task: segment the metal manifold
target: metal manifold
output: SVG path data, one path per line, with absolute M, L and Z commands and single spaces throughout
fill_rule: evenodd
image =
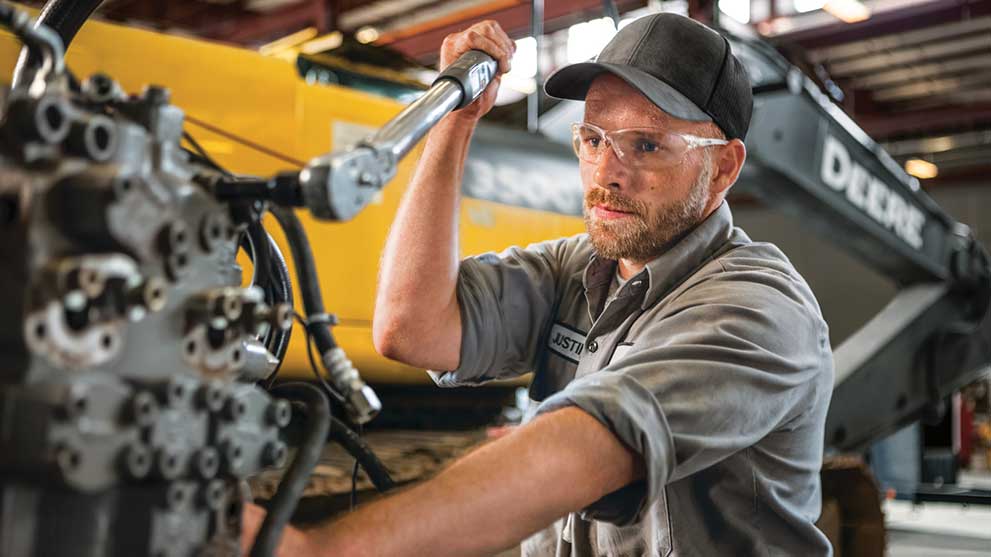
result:
M 330 415 L 328 400 L 334 400 L 353 425 L 369 422 L 382 406 L 330 333 L 336 319 L 324 310 L 314 259 L 303 227 L 291 208 L 304 207 L 320 218 L 345 221 L 357 214 L 395 173 L 397 162 L 447 113 L 477 97 L 495 74 L 496 63 L 475 50 L 451 66 L 428 93 L 355 148 L 319 157 L 300 169 L 265 178 L 235 176 L 215 163 L 183 129 L 184 116 L 164 87 L 148 86 L 140 95 L 127 95 L 110 76 L 98 74 L 79 82 L 64 65 L 64 49 L 99 1 L 46 4 L 39 23 L 7 4 L 0 2 L 0 25 L 12 31 L 25 47 L 9 89 L 0 100 L 0 372 L 0 555 L 7 557 L 203 557 L 240 555 L 241 519 L 248 478 L 269 467 L 288 466 L 251 550 L 252 557 L 271 556 L 327 440 L 340 443 L 363 467 L 381 492 L 394 485 L 383 465 L 342 419 Z M 295 317 L 319 354 L 318 383 L 272 384 L 287 348 Z M 305 316 L 293 308 L 293 291 L 285 259 L 260 222 L 267 211 L 273 212 L 291 247 Z M 247 251 L 255 267 L 250 286 L 243 287 L 237 250 Z
M 272 338 L 285 337 L 292 322 L 289 305 L 268 303 L 260 286 L 243 288 L 235 258 L 246 224 L 234 222 L 230 205 L 218 201 L 204 185 L 218 174 L 180 148 L 184 117 L 163 88 L 149 87 L 139 96 L 126 96 L 110 78 L 96 74 L 74 88 L 63 66 L 57 37 L 33 27 L 26 17 L 4 5 L 6 20 L 42 60 L 31 77 L 5 94 L 0 129 L 0 411 L 0 488 L 2 495 L 0 554 L 7 556 L 238 555 L 242 480 L 270 466 L 284 466 L 289 451 L 279 432 L 291 419 L 292 407 L 254 384 L 274 371 L 277 360 L 267 345 Z

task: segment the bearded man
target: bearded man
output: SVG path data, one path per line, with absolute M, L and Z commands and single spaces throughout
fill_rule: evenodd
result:
M 810 289 L 780 250 L 770 244 L 753 242 L 734 223 L 724 198 L 743 166 L 752 99 L 747 74 L 723 37 L 697 22 L 669 13 L 639 19 L 622 29 L 594 62 L 567 66 L 550 77 L 544 87 L 550 95 L 585 101 L 584 121 L 572 126 L 585 200 L 586 234 L 458 261 L 459 189 L 470 138 L 478 119 L 493 106 L 498 80 L 472 105 L 449 115 L 431 133 L 388 239 L 382 264 L 373 336 L 381 354 L 431 371 L 439 386 L 472 385 L 534 371 L 525 426 L 467 455 L 430 481 L 359 510 L 340 521 L 303 532 L 287 531 L 284 555 L 464 556 L 494 554 L 521 541 L 525 556 L 738 555 L 829 555 L 832 548 L 813 524 L 819 514 L 824 421 L 834 378 L 826 325 Z M 506 72 L 515 44 L 495 23 L 485 22 L 446 38 L 440 55 L 443 67 L 471 48 L 489 52 Z M 253 507 L 246 516 L 256 525 L 261 513 Z

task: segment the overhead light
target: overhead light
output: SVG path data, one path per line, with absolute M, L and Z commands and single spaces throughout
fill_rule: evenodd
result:
M 871 14 L 870 9 L 858 0 L 828 0 L 821 9 L 846 23 L 853 23 L 865 20 L 869 18 Z
M 804 13 L 821 9 L 825 6 L 827 0 L 794 0 L 793 5 L 796 12 L 800 13 Z
M 537 47 L 536 40 L 532 37 L 525 37 L 515 41 L 517 48 L 511 60 L 511 70 L 506 76 L 516 76 L 526 78 L 532 78 L 536 76 L 537 70 Z
M 938 167 L 933 163 L 920 159 L 908 159 L 905 163 L 904 167 L 906 172 L 911 175 L 921 179 L 928 179 L 936 177 L 938 173 Z
M 317 36 L 318 30 L 314 27 L 308 27 L 275 40 L 269 43 L 260 46 L 258 50 L 260 54 L 268 56 L 274 56 L 285 50 L 296 46 Z
M 337 31 L 332 32 L 305 42 L 300 46 L 300 50 L 306 54 L 314 54 L 335 49 L 341 45 L 343 41 L 343 36 L 341 32 Z
M 380 35 L 379 31 L 373 27 L 365 26 L 360 29 L 356 32 L 355 37 L 360 43 L 365 44 L 371 43 L 378 39 Z
M 566 50 L 566 56 L 568 63 L 584 62 L 595 57 L 616 34 L 615 24 L 611 18 L 605 17 L 573 25 L 568 28 L 568 36 Z
M 742 24 L 750 23 L 750 0 L 719 0 L 718 3 L 719 10 L 738 22 Z

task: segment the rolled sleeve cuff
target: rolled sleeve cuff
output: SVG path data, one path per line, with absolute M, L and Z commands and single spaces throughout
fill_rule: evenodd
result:
M 488 307 L 482 307 L 485 297 L 477 284 L 482 280 L 480 274 L 487 272 L 474 258 L 466 258 L 460 262 L 456 291 L 461 319 L 461 344 L 459 348 L 459 364 L 456 369 L 443 371 L 427 370 L 428 374 L 439 387 L 451 387 L 474 386 L 500 377 L 490 377 L 493 349 L 486 345 L 481 330 L 497 330 L 500 324 L 494 321 L 494 316 L 499 314 L 498 309 L 493 303 Z M 476 257 L 491 257 L 490 253 Z
M 656 397 L 636 380 L 622 373 L 610 372 L 599 372 L 574 380 L 563 390 L 545 399 L 536 410 L 537 415 L 568 407 L 578 407 L 598 420 L 628 447 L 644 458 L 645 479 L 608 494 L 581 511 L 583 518 L 608 522 L 621 526 L 633 524 L 639 521 L 648 505 L 659 498 L 674 467 L 674 449 L 672 436 L 665 416 Z

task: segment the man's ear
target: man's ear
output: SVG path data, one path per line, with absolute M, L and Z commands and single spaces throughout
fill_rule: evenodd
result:
M 726 145 L 720 148 L 714 162 L 714 174 L 710 188 L 713 195 L 724 195 L 736 181 L 746 158 L 746 147 L 740 139 L 733 139 Z

